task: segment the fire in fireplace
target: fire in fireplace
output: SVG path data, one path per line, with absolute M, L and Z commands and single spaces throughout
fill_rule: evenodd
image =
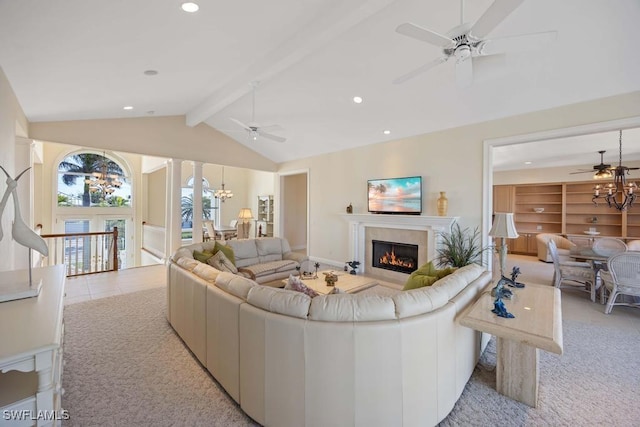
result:
M 401 243 L 372 240 L 372 266 L 375 267 L 409 274 L 417 269 L 418 245 L 414 245 Z

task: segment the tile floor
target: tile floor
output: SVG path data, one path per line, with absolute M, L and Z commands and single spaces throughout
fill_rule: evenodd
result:
M 66 290 L 65 305 L 111 296 L 124 294 L 137 291 L 166 286 L 166 266 L 162 264 L 140 267 L 121 270 L 114 272 L 110 272 L 67 278 L 66 283 Z

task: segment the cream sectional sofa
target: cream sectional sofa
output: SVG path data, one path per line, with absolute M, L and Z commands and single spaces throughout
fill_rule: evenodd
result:
M 251 272 L 251 278 L 260 284 L 281 279 L 288 278 L 290 274 L 298 275 L 296 268 L 304 261 L 309 259 L 306 255 L 295 253 L 291 251 L 289 243 L 286 239 L 275 237 L 264 237 L 255 239 L 236 239 L 226 241 L 226 245 L 233 249 L 235 258 L 235 266 Z M 193 250 L 201 251 L 205 250 L 210 251 L 214 248 L 215 242 L 210 241 L 181 247 L 174 256 L 174 260 L 181 257 L 193 258 Z
M 347 294 L 323 295 L 312 298 L 298 292 L 262 286 L 244 277 L 218 271 L 206 264 L 178 256 L 173 258 L 168 267 L 168 321 L 199 360 L 251 418 L 265 426 L 434 426 L 449 414 L 471 375 L 488 337 L 458 324 L 460 313 L 474 301 L 490 282 L 490 274 L 478 265 L 465 266 L 429 287 L 398 293 L 392 297 L 367 294 Z

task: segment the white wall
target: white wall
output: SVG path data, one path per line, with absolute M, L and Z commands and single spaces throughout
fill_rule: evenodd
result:
M 423 215 L 436 215 L 436 201 L 439 191 L 446 191 L 449 202 L 448 216 L 461 216 L 461 226 L 480 226 L 482 222 L 483 167 L 483 140 L 574 126 L 640 115 L 640 91 L 629 94 L 467 126 L 419 136 L 284 163 L 280 165 L 279 172 L 310 169 L 310 231 L 309 254 L 313 257 L 342 261 L 348 257 L 348 231 L 346 222 L 340 215 L 349 202 L 353 203 L 355 213 L 366 213 L 366 180 L 372 178 L 421 175 L 423 179 Z
M 29 125 L 13 91 L 1 67 L 0 68 L 0 163 L 11 176 L 15 178 L 15 169 L 16 153 L 15 148 L 16 136 L 27 136 L 23 133 L 29 129 Z M 13 203 L 10 197 L 0 221 L 4 235 L 0 242 L 0 271 L 9 270 L 14 268 L 15 253 L 20 246 L 15 243 L 11 236 L 11 225 L 13 218 Z M 7 188 L 4 173 L 0 180 L 0 194 L 4 195 Z M 24 256 L 26 256 L 26 249 L 24 249 Z

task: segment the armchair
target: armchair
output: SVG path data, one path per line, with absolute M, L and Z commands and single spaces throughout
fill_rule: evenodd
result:
M 560 262 L 568 261 L 570 260 L 569 253 L 570 249 L 576 246 L 573 242 L 559 235 L 550 233 L 541 233 L 536 235 L 538 254 L 539 260 L 550 263 L 554 261 L 548 248 L 548 242 L 552 240 L 555 242 Z

